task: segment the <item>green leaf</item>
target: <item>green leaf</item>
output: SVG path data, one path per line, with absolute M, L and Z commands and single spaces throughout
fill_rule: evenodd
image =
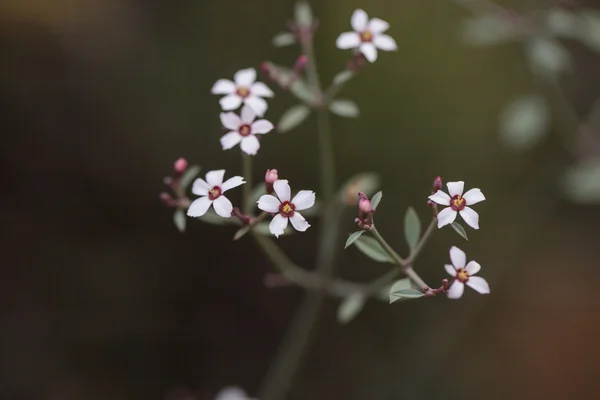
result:
M 399 300 L 399 297 L 393 295 L 393 293 L 401 290 L 405 290 L 412 289 L 412 283 L 409 278 L 405 278 L 394 282 L 388 289 L 387 287 L 384 294 L 387 301 L 388 299 L 390 304 L 395 301 Z
M 406 241 L 409 246 L 411 250 L 415 247 L 419 240 L 421 232 L 421 223 L 419 218 L 415 210 L 410 206 L 405 213 L 404 226 L 404 232 Z
M 214 225 L 225 225 L 227 224 L 238 225 L 238 226 L 242 224 L 240 220 L 236 218 L 224 218 L 211 211 L 210 211 L 202 216 L 197 218 L 198 220 Z
M 518 29 L 515 29 L 513 24 L 509 23 L 507 19 L 502 16 L 490 15 L 473 17 L 463 20 L 461 32 L 462 39 L 465 44 L 477 46 L 493 45 L 507 42 L 518 38 L 521 33 Z
M 346 181 L 339 191 L 340 199 L 342 202 L 350 206 L 355 206 L 358 202 L 358 198 L 357 196 L 358 192 L 362 192 L 369 196 L 372 195 L 375 190 L 380 187 L 380 177 L 377 173 L 369 172 L 364 172 L 356 175 Z
M 185 213 L 183 209 L 178 208 L 174 213 L 173 216 L 173 220 L 175 225 L 180 232 L 185 232 L 186 226 L 186 218 Z
M 364 254 L 370 258 L 378 262 L 393 262 L 387 253 L 377 241 L 377 240 L 369 236 L 362 236 L 354 242 L 354 245 Z
M 183 174 L 180 181 L 180 185 L 185 191 L 188 187 L 197 176 L 201 170 L 201 166 L 194 165 L 189 167 L 188 168 Z
M 291 107 L 283 113 L 276 127 L 277 131 L 281 133 L 285 133 L 301 124 L 310 114 L 310 110 L 307 106 L 300 104 Z
M 329 106 L 330 111 L 335 114 L 342 117 L 349 118 L 355 118 L 359 116 L 360 112 L 358 107 L 355 102 L 345 99 L 336 99 L 331 102 Z
M 265 185 L 264 183 L 260 183 L 255 186 L 252 190 L 246 201 L 245 205 L 248 210 L 253 210 L 257 207 L 257 202 L 262 195 L 266 194 L 266 190 Z
M 589 160 L 570 167 L 566 172 L 562 181 L 562 189 L 569 200 L 575 203 L 584 204 L 596 204 L 600 203 L 600 160 Z
M 349 236 L 347 240 L 344 248 L 346 248 L 353 244 L 354 242 L 360 238 L 360 237 L 365 231 L 362 230 L 360 231 L 355 232 Z
M 349 295 L 345 298 L 340 305 L 337 311 L 337 320 L 342 324 L 348 323 L 353 319 L 361 312 L 364 307 L 365 303 L 365 299 L 364 295 L 357 293 Z
M 520 96 L 506 106 L 501 116 L 500 129 L 501 137 L 505 143 L 519 150 L 529 150 L 541 142 L 548 130 L 550 119 L 550 111 L 546 100 L 543 96 L 531 93 Z
M 559 40 L 544 37 L 540 37 L 526 42 L 525 50 L 530 65 L 534 72 L 544 76 L 555 77 L 560 73 L 570 68 L 572 62 L 570 53 L 568 51 Z
M 313 21 L 312 12 L 310 5 L 305 1 L 297 1 L 295 8 L 295 12 L 294 14 L 296 23 L 301 27 L 310 27 Z
M 589 9 L 588 10 L 580 12 L 580 19 L 577 23 L 577 30 L 576 37 L 585 44 L 595 51 L 600 51 L 600 11 Z
M 239 229 L 235 234 L 233 238 L 234 242 L 236 240 L 238 240 L 250 231 L 250 227 L 251 226 L 247 225 Z
M 314 103 L 315 97 L 313 93 L 309 90 L 308 86 L 304 80 L 300 78 L 296 78 L 295 80 L 289 89 L 292 94 L 296 96 L 300 100 L 301 100 L 310 104 Z
M 295 35 L 289 32 L 282 32 L 277 34 L 273 37 L 272 42 L 275 47 L 285 47 L 293 44 L 297 41 Z
M 353 71 L 344 70 L 335 75 L 333 82 L 334 85 L 341 85 L 345 83 L 351 79 L 355 75 Z
M 417 290 L 413 289 L 402 289 L 392 292 L 390 292 L 390 304 L 399 300 L 404 299 L 413 299 L 423 297 L 424 295 L 423 293 Z
M 461 224 L 457 222 L 453 222 L 451 225 L 452 228 L 462 237 L 466 240 L 468 241 L 468 237 L 466 232 L 462 225 Z
M 378 191 L 372 198 L 371 201 L 372 209 L 375 210 L 378 206 L 382 198 L 382 191 Z

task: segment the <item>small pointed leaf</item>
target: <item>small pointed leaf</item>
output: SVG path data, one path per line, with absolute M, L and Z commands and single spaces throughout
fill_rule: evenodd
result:
M 520 150 L 530 150 L 540 142 L 546 134 L 550 120 L 550 111 L 546 100 L 543 96 L 536 94 L 526 94 L 520 96 L 506 106 L 501 116 L 500 129 L 501 138 L 509 145 Z
M 345 324 L 349 322 L 357 316 L 361 312 L 364 307 L 365 301 L 365 297 L 361 294 L 358 293 L 347 296 L 342 302 L 339 307 L 337 311 L 337 319 L 341 324 Z
M 423 297 L 424 295 L 423 293 L 417 290 L 413 289 L 402 289 L 392 292 L 390 292 L 390 304 L 396 301 L 403 299 L 413 299 Z
M 356 103 L 350 100 L 346 99 L 336 99 L 331 102 L 329 106 L 330 111 L 335 114 L 342 117 L 349 118 L 355 118 L 359 116 L 360 112 L 358 107 Z
M 239 229 L 234 236 L 233 241 L 238 240 L 245 235 L 250 231 L 250 226 L 246 225 Z
M 186 226 L 186 218 L 185 213 L 183 209 L 178 208 L 174 213 L 173 218 L 174 223 L 177 228 L 180 232 L 185 232 Z
M 282 32 L 280 33 L 279 33 L 273 37 L 272 42 L 275 47 L 285 47 L 293 44 L 297 41 L 295 35 L 289 32 Z
M 183 174 L 180 181 L 180 186 L 185 190 L 197 176 L 201 170 L 201 166 L 194 165 L 189 167 L 188 168 Z
M 393 295 L 393 293 L 402 290 L 412 289 L 412 283 L 409 278 L 405 278 L 395 282 L 388 288 L 386 288 L 386 292 L 382 294 L 382 298 L 384 294 L 387 301 L 389 299 L 390 304 L 395 301 L 399 300 L 399 297 Z
M 421 223 L 419 218 L 415 210 L 411 207 L 409 207 L 406 212 L 405 216 L 404 225 L 404 232 L 406 241 L 409 246 L 411 250 L 415 247 L 419 240 L 421 232 Z
M 309 27 L 312 25 L 313 19 L 311 7 L 307 1 L 297 1 L 295 8 L 295 12 L 294 14 L 296 23 L 301 27 Z
M 211 210 L 202 216 L 197 218 L 200 221 L 214 225 L 227 225 L 225 224 L 241 225 L 241 221 L 236 218 L 224 218 L 218 215 Z
M 453 222 L 451 225 L 452 228 L 462 237 L 466 240 L 468 241 L 468 237 L 466 232 L 464 228 L 461 224 L 457 222 Z
M 346 248 L 353 244 L 354 242 L 360 238 L 360 237 L 365 231 L 362 230 L 360 231 L 355 232 L 349 236 L 347 240 L 344 248 Z
M 281 133 L 287 132 L 301 124 L 310 114 L 310 110 L 307 106 L 300 104 L 288 108 L 281 117 L 276 127 L 277 131 Z
M 375 210 L 376 210 L 382 198 L 382 191 L 378 191 L 372 198 L 371 201 L 372 209 Z
M 375 239 L 369 236 L 362 236 L 354 242 L 354 245 L 364 254 L 370 258 L 378 262 L 393 262 L 387 253 Z
M 345 83 L 351 79 L 355 74 L 352 71 L 344 70 L 335 75 L 333 82 L 334 85 L 341 85 Z

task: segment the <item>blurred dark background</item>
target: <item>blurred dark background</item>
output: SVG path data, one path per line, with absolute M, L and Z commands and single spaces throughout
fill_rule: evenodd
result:
M 188 220 L 189 231 L 181 235 L 172 224 L 172 213 L 157 198 L 174 160 L 182 155 L 205 170 L 227 168 L 229 176 L 240 172 L 239 152 L 220 150 L 219 104 L 209 89 L 216 80 L 268 59 L 289 66 L 297 56 L 297 48 L 274 49 L 270 40 L 292 16 L 293 0 L 150 1 L 134 0 L 6 0 L 0 5 L 1 191 L 2 256 L 0 286 L 0 398 L 5 399 L 161 399 L 184 387 L 201 399 L 210 399 L 224 385 L 236 384 L 254 395 L 305 292 L 294 287 L 266 289 L 263 278 L 273 269 L 248 237 L 232 244 L 234 229 Z M 469 13 L 447 0 L 416 2 L 329 0 L 312 3 L 320 21 L 316 51 L 325 84 L 344 66 L 349 53 L 335 49 L 336 35 L 349 29 L 350 13 L 359 6 L 389 22 L 400 51 L 384 54 L 346 87 L 341 96 L 354 99 L 362 110 L 358 121 L 332 117 L 339 179 L 344 180 L 363 170 L 380 172 L 385 195 L 379 213 L 379 229 L 403 254 L 402 220 L 406 207 L 414 205 L 424 221 L 428 212 L 425 200 L 435 175 L 482 189 L 489 200 L 477 206 L 482 226 L 466 243 L 447 228 L 435 235 L 416 267 L 428 281 L 439 281 L 450 245 L 456 244 L 481 263 L 493 293 L 485 297 L 468 290 L 461 302 L 439 298 L 388 305 L 373 299 L 356 319 L 343 327 L 335 319 L 338 300 L 327 300 L 314 338 L 288 399 L 481 399 L 580 398 L 593 396 L 597 389 L 600 327 L 598 205 L 574 205 L 562 197 L 558 177 L 575 160 L 565 149 L 559 127 L 552 126 L 544 143 L 529 152 L 517 152 L 503 145 L 498 136 L 498 115 L 514 95 L 532 86 L 530 74 L 519 67 L 523 54 L 518 43 L 474 49 L 459 41 L 459 24 Z M 319 188 L 314 118 L 288 134 L 268 134 L 256 159 L 256 180 L 269 168 L 276 168 L 298 188 Z M 584 116 L 600 92 L 599 55 L 575 41 L 565 42 L 575 61 L 562 84 L 574 108 Z M 352 248 L 342 253 L 338 273 L 348 279 L 365 280 L 382 274 L 390 267 L 372 262 Z M 319 221 L 306 234 L 280 238 L 279 243 L 297 263 L 312 268 Z M 274 121 L 295 101 L 279 89 L 266 116 Z M 344 231 L 351 232 L 353 215 L 349 211 Z M 594 6 L 594 2 L 574 2 L 574 6 Z

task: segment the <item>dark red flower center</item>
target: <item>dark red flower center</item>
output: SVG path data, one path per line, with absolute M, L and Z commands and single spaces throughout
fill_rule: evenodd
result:
M 239 97 L 245 98 L 249 96 L 250 95 L 250 91 L 248 87 L 241 86 L 239 87 L 238 87 L 236 92 Z
M 222 194 L 222 190 L 220 187 L 216 186 L 215 187 L 214 187 L 208 192 L 208 196 L 210 200 L 214 200 L 218 198 Z
M 456 279 L 459 280 L 461 282 L 466 283 L 469 279 L 469 273 L 463 268 L 459 268 L 458 270 L 457 268 Z
M 374 36 L 372 32 L 368 30 L 364 30 L 360 35 L 360 38 L 361 42 L 370 42 L 372 41 Z
M 250 135 L 252 132 L 251 126 L 247 124 L 242 124 L 239 129 L 239 133 L 240 135 L 245 137 Z
M 450 200 L 450 205 L 453 210 L 460 211 L 464 209 L 466 205 L 466 200 L 460 195 L 456 195 Z
M 279 208 L 279 211 L 282 216 L 287 217 L 292 217 L 294 214 L 295 210 L 295 206 L 294 204 L 289 202 L 290 201 L 284 201 L 286 202 L 282 202 Z

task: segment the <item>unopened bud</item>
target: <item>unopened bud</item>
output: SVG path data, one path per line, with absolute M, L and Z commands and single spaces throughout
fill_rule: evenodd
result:
M 279 179 L 278 175 L 278 171 L 275 169 L 268 169 L 265 175 L 265 189 L 267 194 L 270 194 L 274 192 L 274 188 L 273 186 L 274 182 L 278 180 Z
M 176 202 L 174 198 L 169 194 L 165 192 L 161 192 L 159 196 L 160 200 L 167 206 L 170 207 L 174 207 L 176 204 Z
M 260 66 L 261 69 L 265 74 L 270 75 L 271 70 L 269 61 L 268 63 L 267 61 L 263 62 L 262 62 Z
M 180 158 L 176 160 L 174 164 L 174 169 L 175 173 L 179 175 L 183 174 L 187 168 L 188 167 L 188 163 L 186 159 L 182 158 Z
M 171 186 L 173 183 L 173 178 L 169 177 L 164 177 L 163 179 L 163 183 L 168 186 Z
M 358 204 L 359 212 L 367 214 L 372 212 L 372 206 L 371 202 L 365 194 L 359 191 L 358 196 L 359 199 Z
M 442 189 L 443 185 L 442 178 L 439 176 L 435 178 L 435 179 L 432 186 L 433 192 L 434 193 Z

